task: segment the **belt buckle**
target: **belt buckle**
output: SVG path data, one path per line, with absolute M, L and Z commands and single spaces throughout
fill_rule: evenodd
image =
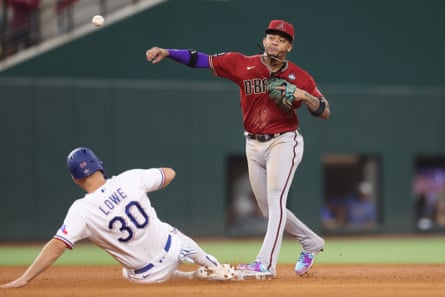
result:
M 263 142 L 268 142 L 270 140 L 275 137 L 275 135 L 269 134 L 258 134 L 256 138 L 258 141 Z
M 265 142 L 269 140 L 268 135 L 264 134 L 258 134 L 256 135 L 255 136 L 256 140 L 260 141 L 261 142 Z

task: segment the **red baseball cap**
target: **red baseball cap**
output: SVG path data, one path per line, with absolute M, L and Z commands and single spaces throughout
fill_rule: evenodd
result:
M 292 42 L 294 38 L 294 28 L 292 24 L 283 20 L 272 20 L 269 24 L 269 25 L 265 31 L 266 34 L 270 34 L 277 33 L 283 35 L 283 37 L 287 38 L 290 42 Z

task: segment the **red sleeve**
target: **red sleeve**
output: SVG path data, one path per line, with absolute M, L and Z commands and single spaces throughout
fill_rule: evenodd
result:
M 210 67 L 214 75 L 228 79 L 236 82 L 237 77 L 239 77 L 236 72 L 241 62 L 243 55 L 239 53 L 233 52 L 229 52 L 211 56 L 209 56 L 209 61 Z
M 313 77 L 306 71 L 300 67 L 292 63 L 289 63 L 290 67 L 289 68 L 285 73 L 287 76 L 288 81 L 290 77 L 293 77 L 295 81 L 289 80 L 293 83 L 297 85 L 297 87 L 306 91 L 312 95 L 317 97 L 319 98 L 324 96 L 317 87 L 316 83 Z
M 307 88 L 305 88 L 306 91 L 310 93 L 310 94 L 319 98 L 324 97 L 324 96 L 319 90 L 316 84 L 314 79 L 310 76 L 309 77 Z

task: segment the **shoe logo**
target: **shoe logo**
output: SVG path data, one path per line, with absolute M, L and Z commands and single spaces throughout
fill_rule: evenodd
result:
M 256 66 L 247 66 L 246 69 L 249 70 L 256 68 Z
M 141 276 L 144 278 L 145 279 L 150 276 L 150 274 L 146 274 Z

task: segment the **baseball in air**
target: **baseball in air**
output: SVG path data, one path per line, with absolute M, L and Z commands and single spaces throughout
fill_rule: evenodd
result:
M 104 17 L 100 15 L 95 15 L 92 19 L 92 23 L 97 27 L 101 27 L 103 25 L 104 21 Z

